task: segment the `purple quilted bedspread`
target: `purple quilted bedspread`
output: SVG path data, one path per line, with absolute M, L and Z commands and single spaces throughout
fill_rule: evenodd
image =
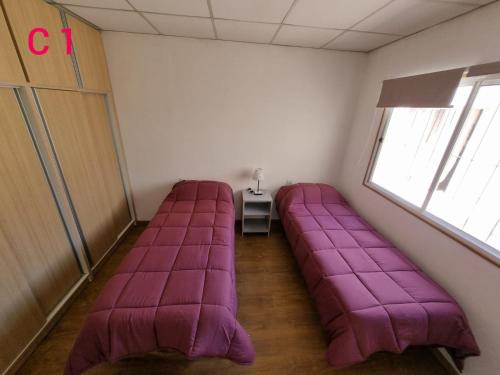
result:
M 420 270 L 414 264 L 356 213 L 333 187 L 322 184 L 297 184 L 281 188 L 276 197 L 276 203 L 288 238 L 311 295 L 317 307 L 322 323 L 328 334 L 330 342 L 327 352 L 328 362 L 335 367 L 343 367 L 362 362 L 375 352 L 386 351 L 399 353 L 409 346 L 429 345 L 445 347 L 453 358 L 458 368 L 462 370 L 464 359 L 469 356 L 479 355 L 479 350 L 463 311 L 452 297 Z
M 249 336 L 236 320 L 237 305 L 235 283 L 234 252 L 234 208 L 232 190 L 227 184 L 207 181 L 184 181 L 177 184 L 161 205 L 157 213 L 103 290 L 89 315 L 69 357 L 65 374 L 78 374 L 99 363 L 106 361 L 115 362 L 125 357 L 163 350 L 174 350 L 184 353 L 189 359 L 203 356 L 227 358 L 241 364 L 249 364 L 254 361 L 255 352 Z

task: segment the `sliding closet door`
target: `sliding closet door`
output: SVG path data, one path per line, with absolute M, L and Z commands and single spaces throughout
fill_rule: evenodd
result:
M 15 47 L 10 35 L 5 17 L 1 8 L 0 9 L 0 51 L 2 51 L 0 61 L 0 81 L 7 82 L 25 82 L 25 77 L 21 65 L 16 52 Z
M 89 120 L 93 137 L 95 150 L 100 160 L 100 167 L 106 187 L 107 198 L 113 215 L 114 228 L 113 232 L 115 239 L 131 221 L 131 217 L 115 150 L 112 132 L 109 123 L 109 118 L 105 99 L 105 95 L 87 94 L 82 94 Z
M 1 253 L 0 260 L 0 341 L 2 345 L 0 352 L 0 373 L 2 373 L 21 351 L 42 326 L 45 321 L 45 317 L 39 306 L 31 288 L 14 254 L 15 252 L 6 239 L 0 227 L 0 249 Z
M 3 0 L 7 16 L 10 22 L 19 51 L 27 71 L 28 78 L 31 83 L 64 87 L 77 87 L 76 76 L 71 57 L 66 52 L 66 37 L 61 31 L 63 26 L 59 10 L 42 0 Z M 28 38 L 31 31 L 37 28 L 47 29 L 49 37 L 45 39 L 41 33 L 36 33 L 34 40 L 34 47 L 40 51 L 45 45 L 49 46 L 47 53 L 40 55 L 32 53 L 28 46 Z
M 83 85 L 84 88 L 108 91 L 112 90 L 109 78 L 105 54 L 100 32 L 77 19 L 68 15 L 67 17 L 68 25 L 72 30 L 74 48 Z
M 86 94 L 70 91 L 39 89 L 37 95 L 63 174 L 94 265 L 97 263 L 116 240 L 119 234 L 131 220 L 121 179 L 106 111 L 104 96 L 96 94 Z
M 49 313 L 81 276 L 81 272 L 48 182 L 32 141 L 14 90 L 0 87 L 0 175 L 2 179 L 0 187 L 0 223 L 5 241 L 9 244 L 38 303 L 45 314 Z M 3 258 L 5 250 L 2 246 L 0 253 Z M 8 306 L 2 304 L 4 309 Z

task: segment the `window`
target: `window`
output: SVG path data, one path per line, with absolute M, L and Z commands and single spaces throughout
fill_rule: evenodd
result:
M 378 142 L 367 178 L 367 184 L 416 213 L 454 233 L 495 258 L 500 260 L 500 80 L 483 79 L 465 80 L 455 93 L 451 108 L 385 108 Z

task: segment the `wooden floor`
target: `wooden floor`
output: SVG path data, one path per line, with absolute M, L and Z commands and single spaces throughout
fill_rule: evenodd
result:
M 446 375 L 447 373 L 430 351 L 423 349 L 412 349 L 400 355 L 385 353 L 376 354 L 365 363 L 341 370 L 335 370 L 327 366 L 325 358 L 327 343 L 326 338 L 320 326 L 318 317 L 310 300 L 286 239 L 281 231 L 277 230 L 270 236 L 237 236 L 237 283 L 239 302 L 238 319 L 251 336 L 256 349 L 256 362 L 250 366 L 239 366 L 227 360 L 217 359 L 204 359 L 189 361 L 177 354 L 151 354 L 141 358 L 126 360 L 117 364 L 104 364 L 89 370 L 86 374 L 275 374 L 312 374 L 359 375 L 363 374 L 382 375 L 399 374 Z M 21 369 L 19 374 L 62 374 L 67 356 L 87 314 L 98 294 L 145 227 L 138 227 L 133 229 L 115 253 L 103 267 L 94 281 L 88 285 L 49 335 Z

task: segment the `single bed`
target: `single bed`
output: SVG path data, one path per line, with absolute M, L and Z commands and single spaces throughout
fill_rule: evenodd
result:
M 459 369 L 463 368 L 464 358 L 479 355 L 479 350 L 464 313 L 453 298 L 419 269 L 404 255 L 357 214 L 333 187 L 323 184 L 296 184 L 280 188 L 275 199 L 286 234 L 330 341 L 326 357 L 333 367 L 344 367 L 364 361 L 373 353 L 383 351 L 399 353 L 409 346 L 433 346 L 446 348 Z
M 176 184 L 161 205 L 158 211 L 99 296 L 74 345 L 66 366 L 66 374 L 76 375 L 104 361 L 115 362 L 126 357 L 158 351 L 176 350 L 191 359 L 203 356 L 227 358 L 240 364 L 249 364 L 254 361 L 255 351 L 248 335 L 236 319 L 237 304 L 235 282 L 234 251 L 234 222 L 235 216 L 232 189 L 225 183 L 206 181 L 183 181 Z

